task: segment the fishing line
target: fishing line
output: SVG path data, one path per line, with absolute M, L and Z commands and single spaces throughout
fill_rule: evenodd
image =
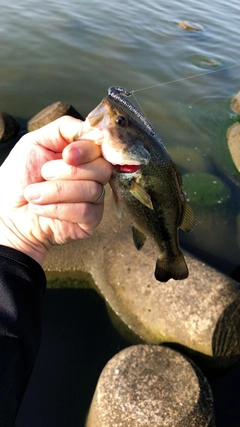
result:
M 183 81 L 206 75 L 211 74 L 230 69 L 235 68 L 240 66 L 240 64 L 233 64 L 235 65 L 224 67 L 225 68 L 220 68 L 216 70 L 212 70 L 205 72 L 200 73 L 190 76 L 181 78 L 174 80 L 169 81 L 146 87 L 138 89 L 132 90 L 131 89 L 130 93 L 134 98 L 136 103 L 138 104 L 139 108 L 141 111 L 145 116 L 147 119 L 147 116 L 144 111 L 137 98 L 134 94 L 137 92 L 146 90 L 162 86 L 168 85 L 174 83 Z
M 177 82 L 185 81 L 186 80 L 191 79 L 202 76 L 218 72 L 234 68 L 240 66 L 240 64 L 236 64 L 234 65 L 222 68 L 216 69 L 218 70 L 213 70 L 197 74 L 191 76 L 185 77 L 178 79 L 169 81 L 146 87 L 138 89 L 130 90 L 131 94 L 133 94 L 136 92 L 137 92 L 154 88 L 170 84 Z M 136 100 L 136 97 L 135 98 Z
M 134 94 L 136 92 L 158 87 L 173 83 L 195 78 L 200 76 L 204 76 L 213 73 L 233 68 L 240 66 L 240 64 L 234 64 L 234 65 L 217 69 L 218 70 L 211 70 L 207 72 L 200 73 L 190 76 L 154 85 L 143 88 L 130 91 L 121 86 L 112 86 L 108 88 L 108 97 L 127 109 L 131 112 L 137 117 L 139 118 L 144 125 L 146 130 L 156 137 L 160 138 L 152 126 L 145 113 L 142 107 Z M 139 107 L 139 109 L 131 102 L 127 98 L 132 95 Z
M 134 91 L 131 91 L 131 94 L 135 100 L 135 101 L 139 108 L 146 117 L 147 117 L 146 112 L 145 114 L 144 110 L 140 104 L 137 98 L 134 93 Z

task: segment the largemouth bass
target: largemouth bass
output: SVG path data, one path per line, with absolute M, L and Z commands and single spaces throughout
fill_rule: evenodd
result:
M 160 138 L 153 135 L 132 118 L 120 107 L 112 104 L 108 98 L 104 98 L 100 104 L 87 116 L 82 133 L 79 137 L 95 140 L 95 143 L 101 145 L 103 157 L 115 166 L 110 182 L 117 213 L 120 217 L 122 208 L 126 211 L 132 223 L 133 242 L 139 251 L 143 246 L 147 237 L 152 238 L 159 249 L 159 255 L 156 262 L 155 277 L 158 281 L 165 282 L 172 278 L 176 280 L 185 279 L 188 275 L 188 269 L 182 252 L 179 247 L 178 230 L 180 228 L 187 232 L 191 231 L 195 224 L 195 218 L 192 210 L 186 201 L 182 186 L 182 179 L 180 173 L 167 152 Z

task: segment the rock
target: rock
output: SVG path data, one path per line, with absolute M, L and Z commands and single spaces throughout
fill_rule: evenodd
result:
M 81 120 L 84 120 L 80 113 L 79 113 L 69 104 L 68 104 L 61 102 L 55 102 L 55 103 L 49 106 L 42 110 L 36 115 L 28 122 L 28 132 L 38 129 L 47 124 L 65 115 L 69 115 L 73 117 L 77 118 Z
M 84 240 L 66 245 L 53 248 L 49 253 L 44 266 L 46 273 L 55 271 L 56 277 L 61 272 L 87 272 L 91 274 L 96 288 L 106 301 L 110 309 L 126 328 L 136 339 L 149 344 L 172 343 L 191 353 L 191 357 L 200 358 L 207 365 L 216 368 L 230 366 L 240 358 L 240 284 L 186 253 L 186 259 L 189 269 L 189 278 L 181 281 L 175 281 L 171 279 L 166 283 L 160 283 L 155 280 L 154 273 L 157 252 L 152 243 L 148 240 L 140 252 L 136 250 L 133 243 L 128 219 L 124 215 L 120 222 L 117 218 L 112 207 L 112 197 L 108 187 L 106 193 L 105 213 L 101 224 L 91 239 Z
M 195 65 L 202 68 L 206 69 L 214 67 L 219 67 L 221 66 L 221 62 L 218 60 L 214 58 L 209 57 L 209 56 L 198 55 L 194 57 L 193 56 L 192 63 Z
M 111 426 L 120 427 L 139 426 L 144 427 L 165 426 L 184 427 L 189 426 L 200 427 L 215 426 L 212 394 L 209 384 L 197 366 L 175 351 L 168 348 L 151 345 L 139 345 L 127 348 L 116 355 L 108 362 L 102 372 L 97 385 L 86 423 L 86 427 L 107 427 Z
M 233 162 L 226 140 L 226 133 L 228 128 L 233 124 L 233 120 L 237 120 L 235 116 L 233 119 L 233 114 L 230 114 L 229 107 L 229 98 L 219 102 L 209 102 L 209 106 L 202 107 L 194 103 L 191 109 L 185 108 L 185 114 L 183 107 L 181 110 L 181 116 L 185 119 L 187 117 L 189 123 L 192 122 L 193 142 L 192 146 L 200 148 L 203 154 L 211 165 L 210 171 L 215 170 L 219 176 L 225 175 L 227 179 L 235 185 L 240 187 L 240 182 L 239 175 Z M 201 142 L 198 145 L 198 139 L 194 136 L 196 135 L 201 138 Z M 182 130 L 182 123 L 180 123 L 181 128 Z
M 177 23 L 179 27 L 185 30 L 192 31 L 203 31 L 203 26 L 197 23 L 189 21 L 180 21 Z
M 188 247 L 194 248 L 195 253 L 202 254 L 207 259 L 214 264 L 222 266 L 223 270 L 230 272 L 235 266 L 239 262 L 237 242 L 234 238 L 236 234 L 236 229 L 235 212 L 233 211 L 231 201 L 228 203 L 217 203 L 211 206 L 191 203 L 193 209 L 196 216 L 196 226 L 191 234 L 188 234 L 180 232 L 181 241 Z M 225 250 L 226 246 L 229 250 Z
M 20 123 L 20 128 L 16 135 L 12 137 L 8 140 L 4 142 L 3 140 L 1 144 L 0 145 L 0 165 L 3 163 L 15 145 L 21 138 L 22 136 L 26 134 L 26 130 L 23 126 L 22 128 Z
M 239 249 L 240 247 L 240 214 L 238 214 L 236 218 L 237 232 L 237 242 Z
M 231 103 L 231 108 L 235 113 L 240 114 L 240 92 L 239 92 L 232 98 Z
M 192 148 L 180 146 L 176 146 L 174 147 L 169 147 L 167 151 L 168 151 L 173 160 L 177 165 L 181 172 L 181 173 L 188 172 L 197 172 L 195 171 L 203 172 L 207 172 L 210 168 L 210 162 L 208 158 L 202 154 L 201 150 L 196 147 Z
M 231 154 L 232 159 L 238 171 L 240 172 L 240 123 L 235 123 L 228 129 L 227 133 L 227 137 L 228 147 Z
M 13 118 L 12 116 L 7 113 L 3 111 L 0 111 L 0 142 L 5 142 L 16 135 L 20 129 L 20 125 L 18 121 Z
M 207 207 L 212 207 L 223 204 L 229 201 L 231 195 L 231 191 L 229 187 L 219 178 L 212 174 L 204 172 L 196 172 L 198 173 L 191 172 L 183 175 L 183 183 L 184 191 L 186 191 L 187 199 L 194 209 L 195 205 L 206 208 Z

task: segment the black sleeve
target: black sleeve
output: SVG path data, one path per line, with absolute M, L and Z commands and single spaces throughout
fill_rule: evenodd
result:
M 2 246 L 0 246 L 0 427 L 8 427 L 12 426 L 31 373 L 41 340 L 42 302 L 46 286 L 46 278 L 42 267 L 34 260 L 28 256 L 14 249 Z

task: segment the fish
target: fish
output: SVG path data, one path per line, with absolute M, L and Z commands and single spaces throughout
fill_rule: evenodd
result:
M 155 273 L 156 280 L 160 282 L 166 282 L 170 279 L 179 280 L 187 278 L 189 273 L 185 259 L 179 245 L 178 229 L 180 228 L 188 233 L 194 228 L 196 220 L 192 209 L 187 202 L 183 187 L 181 174 L 172 160 L 159 136 L 153 134 L 132 117 L 121 107 L 111 102 L 106 96 L 97 107 L 87 115 L 81 134 L 77 138 L 91 139 L 101 147 L 103 157 L 113 165 L 113 171 L 110 181 L 116 213 L 120 218 L 123 210 L 125 211 L 132 225 L 132 234 L 134 243 L 137 250 L 141 250 L 147 238 L 152 239 L 157 247 L 159 252 L 156 262 Z

